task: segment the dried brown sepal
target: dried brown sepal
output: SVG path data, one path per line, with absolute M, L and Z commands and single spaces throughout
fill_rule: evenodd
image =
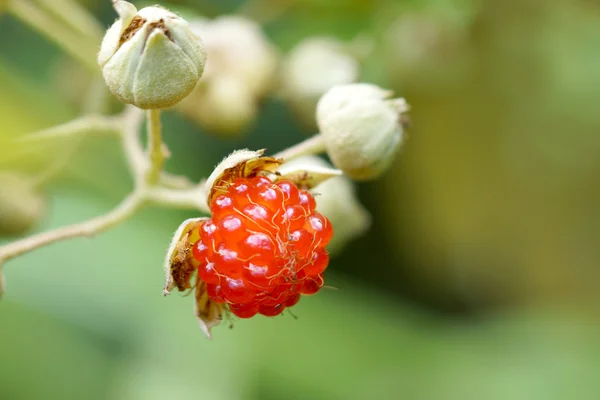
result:
M 263 156 L 265 150 L 251 151 L 246 149 L 236 151 L 224 159 L 215 169 L 211 175 L 207 180 L 207 191 L 208 195 L 207 199 L 209 206 L 212 200 L 217 194 L 226 192 L 229 185 L 237 178 L 247 178 L 256 176 L 260 174 L 275 173 L 284 160 L 276 158 Z
M 200 280 L 197 280 L 195 295 L 195 304 L 194 311 L 199 323 L 200 328 L 207 337 L 207 338 L 212 339 L 211 330 L 213 327 L 219 325 L 223 318 L 223 313 L 225 309 L 225 304 L 215 302 L 210 299 L 206 287 L 206 283 Z
M 184 221 L 177 230 L 173 238 L 166 257 L 165 262 L 166 281 L 163 290 L 163 295 L 168 295 L 172 289 L 176 288 L 180 291 L 184 291 L 192 288 L 191 280 L 197 267 L 191 253 L 191 247 L 197 239 L 199 224 L 207 218 L 195 218 Z
M 142 28 L 146 21 L 146 20 L 136 15 L 131 21 L 128 27 L 122 32 L 119 42 L 119 47 L 124 43 L 133 37 L 134 34 Z
M 292 181 L 301 189 L 311 189 L 323 182 L 331 178 L 335 178 L 337 176 L 342 176 L 343 172 L 337 169 L 328 168 L 322 171 L 306 170 L 302 170 L 279 174 L 276 180 L 281 180 L 283 179 Z

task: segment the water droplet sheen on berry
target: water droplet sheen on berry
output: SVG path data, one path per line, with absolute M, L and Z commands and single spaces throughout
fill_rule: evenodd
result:
M 285 180 L 275 183 L 266 176 L 252 178 L 237 178 L 219 193 L 211 203 L 212 218 L 203 222 L 198 229 L 200 239 L 194 244 L 192 254 L 198 265 L 198 278 L 206 282 L 208 295 L 213 301 L 227 303 L 232 313 L 241 318 L 249 318 L 259 313 L 266 316 L 275 316 L 299 302 L 301 295 L 315 294 L 323 285 L 322 273 L 326 269 L 329 259 L 325 247 L 333 234 L 330 222 L 315 210 L 315 200 L 310 192 L 298 189 L 293 182 Z

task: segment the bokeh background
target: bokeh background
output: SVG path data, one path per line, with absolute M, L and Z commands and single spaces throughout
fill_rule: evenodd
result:
M 283 54 L 308 35 L 331 35 L 347 41 L 362 35 L 371 41 L 371 52 L 362 60 L 361 80 L 393 89 L 412 104 L 412 126 L 395 165 L 378 181 L 357 185 L 360 199 L 373 216 L 373 227 L 333 259 L 325 277 L 334 288 L 302 300 L 293 310 L 297 317 L 255 318 L 216 328 L 211 342 L 198 330 L 189 296 L 162 297 L 162 259 L 174 228 L 193 213 L 152 208 L 144 210 L 124 224 L 96 238 L 71 240 L 26 255 L 5 264 L 7 292 L 0 303 L 0 399 L 439 399 L 600 399 L 600 188 L 600 2 L 593 0 L 258 0 L 245 4 L 237 0 L 163 1 L 164 5 L 210 17 L 241 11 L 258 21 Z M 117 141 L 103 135 L 31 145 L 15 142 L 22 135 L 69 120 L 99 105 L 90 104 L 91 74 L 44 37 L 6 11 L 0 17 L 0 168 L 36 177 L 56 170 L 41 188 L 48 208 L 34 230 L 42 231 L 99 215 L 118 203 L 131 186 Z M 174 112 L 164 113 L 165 138 L 173 154 L 166 168 L 199 181 L 228 152 L 243 147 L 281 150 L 306 138 L 307 132 L 282 100 L 272 95 L 263 103 L 257 123 L 241 137 L 224 139 Z M 80 1 L 106 27 L 116 18 L 108 0 Z M 100 106 L 104 112 L 117 112 L 120 104 L 109 99 Z

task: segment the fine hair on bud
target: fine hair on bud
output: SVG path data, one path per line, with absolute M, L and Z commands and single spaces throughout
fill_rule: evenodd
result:
M 319 101 L 317 108 L 317 122 L 329 156 L 336 167 L 344 171 L 347 176 L 355 180 L 369 180 L 377 178 L 389 167 L 395 157 L 403 138 L 402 114 L 408 110 L 408 106 L 403 98 L 391 99 L 392 92 L 370 84 L 360 83 L 356 84 L 339 85 L 329 90 Z

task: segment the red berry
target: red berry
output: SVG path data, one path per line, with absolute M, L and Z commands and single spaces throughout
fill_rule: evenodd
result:
M 278 210 L 282 208 L 283 201 L 284 195 L 282 191 L 277 190 L 271 186 L 262 186 L 258 192 L 258 196 L 261 200 L 261 202 L 264 206 L 268 208 L 274 213 Z
M 219 230 L 222 236 L 227 236 L 228 239 L 235 240 L 242 240 L 246 235 L 246 231 L 244 228 L 242 220 L 243 217 L 236 215 L 227 215 L 218 222 Z
M 323 280 L 321 276 L 320 275 L 315 279 L 311 278 L 307 278 L 304 282 L 304 285 L 302 289 L 302 294 L 311 295 L 317 293 L 323 285 Z
M 322 249 L 319 249 L 313 253 L 311 263 L 306 265 L 303 270 L 308 277 L 314 278 L 323 273 L 328 264 L 329 260 L 329 256 L 327 252 Z
M 229 301 L 234 304 L 245 304 L 250 303 L 254 299 L 255 295 L 254 291 L 249 290 L 247 283 L 242 279 L 237 279 L 225 278 L 225 282 L 223 283 L 222 288 L 223 297 Z
M 245 268 L 242 274 L 242 278 L 246 280 L 250 285 L 250 287 L 253 287 L 257 289 L 266 289 L 269 287 L 271 279 L 269 268 L 266 261 L 262 260 L 258 260 L 252 259 Z
M 218 273 L 214 269 L 214 263 L 209 262 L 207 263 L 201 263 L 198 269 L 198 274 L 199 278 L 208 284 L 216 284 L 214 285 L 220 284 L 220 277 Z
M 316 204 L 315 200 L 313 196 L 310 192 L 303 190 L 299 192 L 299 202 L 307 211 L 309 213 L 315 210 L 316 206 Z
M 292 204 L 299 204 L 299 190 L 293 182 L 285 180 L 281 180 L 276 184 L 284 194 L 284 199 L 287 203 Z
M 259 309 L 258 304 L 253 303 L 251 304 L 230 304 L 229 308 L 233 313 L 235 315 L 241 318 L 250 318 L 257 314 Z
M 283 217 L 284 223 L 290 232 L 297 230 L 304 226 L 306 222 L 306 218 L 307 214 L 305 209 L 301 205 L 297 204 L 286 207 L 285 213 Z
M 315 247 L 313 246 L 314 238 L 308 231 L 304 229 L 300 229 L 291 233 L 291 245 L 293 250 L 297 252 L 296 257 L 302 259 L 306 259 L 309 253 L 312 255 L 311 249 Z
M 268 298 L 263 301 L 263 304 L 271 306 L 271 305 L 284 304 L 287 299 L 294 291 L 294 285 L 287 283 L 283 283 L 279 285 L 267 296 Z
M 276 316 L 280 314 L 284 311 L 285 307 L 283 304 L 278 304 L 273 306 L 261 305 L 259 307 L 259 313 L 265 316 L 267 316 L 271 317 Z
M 257 176 L 251 179 L 250 178 L 251 186 L 253 186 L 259 188 L 261 187 L 266 186 L 270 187 L 272 185 L 272 181 L 268 178 L 263 176 Z
M 225 247 L 225 243 L 222 243 L 219 248 L 218 252 L 215 256 L 213 261 L 215 265 L 215 270 L 220 274 L 227 276 L 233 277 L 237 277 L 237 275 L 241 274 L 244 264 L 243 260 L 239 256 L 238 252 L 229 248 Z
M 243 178 L 237 178 L 230 187 L 229 190 L 229 197 L 233 193 L 239 196 L 240 195 L 244 195 L 248 193 L 249 189 L 248 180 Z
M 231 211 L 233 208 L 233 203 L 231 197 L 224 195 L 220 195 L 215 198 L 211 205 L 211 214 L 221 214 L 224 212 Z
M 251 233 L 242 240 L 239 245 L 241 251 L 247 254 L 259 254 L 263 253 L 267 254 L 272 253 L 275 244 L 274 244 L 270 235 L 259 232 Z
M 201 233 L 200 231 L 201 236 L 208 237 L 212 237 L 215 233 L 217 230 L 217 228 L 213 221 L 209 220 L 201 225 Z
M 222 295 L 221 286 L 216 284 L 208 284 L 207 282 L 207 293 L 210 298 L 216 302 L 224 302 L 223 296 Z
M 285 180 L 274 183 L 267 177 L 261 176 L 252 178 L 238 178 L 227 187 L 222 188 L 222 193 L 214 198 L 211 204 L 212 218 L 202 223 L 198 231 L 200 238 L 192 247 L 192 255 L 199 265 L 197 277 L 207 283 L 208 296 L 214 301 L 227 303 L 233 314 L 241 318 L 250 318 L 258 313 L 268 316 L 280 315 L 285 308 L 293 306 L 300 300 L 301 294 L 315 294 L 323 285 L 322 273 L 326 269 L 329 259 L 325 246 L 329 243 L 333 232 L 329 221 L 315 210 L 315 200 L 310 192 L 298 189 L 293 182 Z
M 302 296 L 298 293 L 299 294 L 295 294 L 287 298 L 285 305 L 287 307 L 291 307 L 297 304 L 299 301 L 301 297 Z
M 305 228 L 315 235 L 315 240 L 320 241 L 319 245 L 323 247 L 327 245 L 331 239 L 333 234 L 333 229 L 330 223 L 327 218 L 322 215 L 318 213 L 314 212 L 309 216 L 307 221 L 305 225 Z
M 192 249 L 193 255 L 195 259 L 201 262 L 206 262 L 209 253 L 209 249 L 207 245 L 200 240 L 192 246 Z

